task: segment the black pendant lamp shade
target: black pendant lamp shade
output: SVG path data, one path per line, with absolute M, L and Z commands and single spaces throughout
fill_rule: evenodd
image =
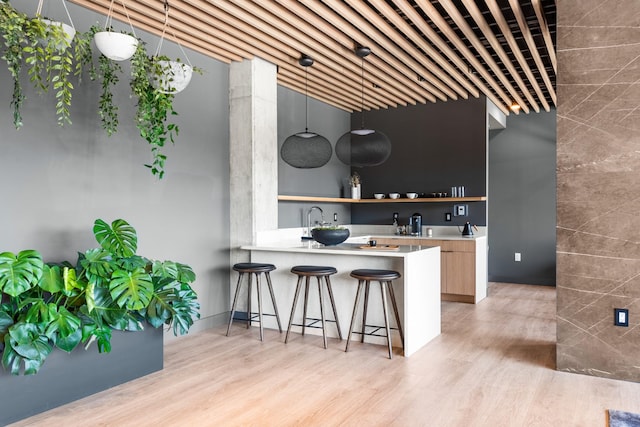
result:
M 362 59 L 362 106 L 361 110 L 362 118 L 361 128 L 352 130 L 344 134 L 338 139 L 335 149 L 337 157 L 345 164 L 357 167 L 376 166 L 385 162 L 391 154 L 391 143 L 387 136 L 381 132 L 371 129 L 364 128 L 364 58 L 371 53 L 370 49 L 366 47 L 358 47 L 355 51 L 356 55 Z
M 288 164 L 296 168 L 318 168 L 324 165 L 330 160 L 333 150 L 330 142 L 322 136 L 308 130 L 308 106 L 307 83 L 307 68 L 313 64 L 313 59 L 304 54 L 299 60 L 299 64 L 305 68 L 305 131 L 297 133 L 286 138 L 281 148 L 281 158 Z

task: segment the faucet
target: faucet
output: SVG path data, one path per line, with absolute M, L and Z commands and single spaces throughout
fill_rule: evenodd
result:
M 321 223 L 324 224 L 323 213 L 322 209 L 318 206 L 312 206 L 307 212 L 307 237 L 311 239 L 311 214 L 313 210 L 317 210 L 320 212 L 321 218 Z

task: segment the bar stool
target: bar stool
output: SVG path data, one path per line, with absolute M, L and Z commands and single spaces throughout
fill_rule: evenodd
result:
M 334 267 L 318 266 L 301 265 L 292 267 L 291 272 L 298 275 L 297 285 L 290 317 L 285 340 L 287 344 L 298 300 L 302 287 L 302 282 L 305 278 L 305 292 L 302 323 L 295 326 L 302 326 L 302 336 L 305 332 L 305 328 L 322 328 L 324 348 L 327 349 L 326 322 L 335 322 L 337 328 L 339 339 L 342 340 L 342 336 L 330 280 L 330 275 L 338 273 Z M 310 280 L 311 277 L 316 277 L 318 285 L 319 301 L 320 307 L 321 319 L 307 317 L 307 310 Z M 322 286 L 322 281 L 323 277 L 329 295 L 334 317 L 334 321 L 325 319 Z M 322 326 L 315 326 L 320 321 Z M 312 320 L 308 325 L 307 320 Z
M 260 325 L 260 340 L 263 341 L 263 315 L 275 316 L 277 321 L 279 332 L 282 333 L 282 330 L 275 298 L 269 272 L 273 271 L 277 268 L 272 264 L 254 263 L 238 263 L 233 266 L 233 270 L 239 272 L 239 276 L 236 289 L 226 335 L 229 336 L 230 328 L 233 321 L 240 291 L 242 279 L 245 273 L 249 275 L 248 280 L 247 303 L 247 329 L 249 328 L 254 318 L 251 308 L 251 300 L 252 276 L 255 276 L 258 306 L 258 311 L 257 318 Z M 264 314 L 262 311 L 262 297 L 260 276 L 264 272 L 271 297 L 273 308 L 276 314 Z
M 370 281 L 377 281 L 380 283 L 386 334 L 389 358 L 392 359 L 392 346 L 390 334 L 391 329 L 397 329 L 400 335 L 403 348 L 404 348 L 404 337 L 392 284 L 392 281 L 401 277 L 400 273 L 392 270 L 364 269 L 359 269 L 351 271 L 350 276 L 358 279 L 358 287 L 348 336 L 345 351 L 348 352 L 352 333 L 357 333 L 361 334 L 361 342 L 364 342 L 364 335 L 381 336 L 386 336 L 377 334 L 383 326 L 366 325 L 366 323 L 369 295 Z M 364 287 L 364 301 L 362 327 L 361 332 L 354 332 L 355 321 L 361 295 Z M 390 328 L 388 319 L 387 296 L 387 290 L 391 299 L 396 321 L 397 328 Z M 365 333 L 365 326 L 374 327 L 373 331 Z

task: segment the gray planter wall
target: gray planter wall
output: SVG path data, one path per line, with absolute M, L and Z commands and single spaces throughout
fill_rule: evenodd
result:
M 123 62 L 124 72 L 115 91 L 115 102 L 119 108 L 119 131 L 109 138 L 102 129 L 97 112 L 100 84 L 85 77 L 81 82 L 74 80 L 75 89 L 72 102 L 72 125 L 61 128 L 56 125 L 53 94 L 39 96 L 31 87 L 25 69 L 23 81 L 27 97 L 23 113 L 25 126 L 18 131 L 13 128 L 10 106 L 12 85 L 7 66 L 0 66 L 0 180 L 3 190 L 0 218 L 0 251 L 17 251 L 27 248 L 39 249 L 47 261 L 76 260 L 76 252 L 97 246 L 91 231 L 94 220 L 99 217 L 109 222 L 122 217 L 138 230 L 139 253 L 150 258 L 175 260 L 192 266 L 198 276 L 194 286 L 199 296 L 202 317 L 193 330 L 209 327 L 228 312 L 229 254 L 229 194 L 228 65 L 187 50 L 191 62 L 205 70 L 203 75 L 195 74 L 189 86 L 175 97 L 176 122 L 181 129 L 175 144 L 166 146 L 167 161 L 165 179 L 157 180 L 143 164 L 151 162 L 150 147 L 140 136 L 134 125 L 135 100 L 129 97 L 128 62 Z M 70 13 L 79 31 L 86 31 L 92 23 L 104 23 L 105 17 L 68 3 Z M 53 19 L 67 20 L 61 2 L 45 2 L 44 14 Z M 35 14 L 38 0 L 26 0 L 11 3 L 28 14 Z M 171 57 L 183 56 L 175 44 L 165 41 L 162 52 Z M 137 35 L 146 41 L 150 50 L 154 51 L 159 39 L 137 29 Z M 127 26 L 113 21 L 118 30 Z
M 112 338 L 112 352 L 99 354 L 95 342 L 86 351 L 82 344 L 69 354 L 56 349 L 50 354 L 37 374 L 26 376 L 13 376 L 0 367 L 0 394 L 1 398 L 0 425 L 5 425 L 81 398 L 162 369 L 163 365 L 163 330 L 147 326 L 143 332 L 128 332 L 114 331 Z
M 489 156 L 489 221 L 490 225 L 489 242 L 489 281 L 550 285 L 555 285 L 556 251 L 556 110 L 547 113 L 511 115 L 507 118 L 507 129 L 490 131 Z M 521 262 L 515 262 L 515 252 L 521 253 Z

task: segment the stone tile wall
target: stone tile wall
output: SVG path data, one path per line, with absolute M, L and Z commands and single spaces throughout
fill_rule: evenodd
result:
M 560 370 L 640 382 L 640 0 L 563 0 L 558 2 L 558 39 L 557 208 L 557 367 Z M 627 328 L 614 326 L 614 307 L 628 308 L 630 324 Z

